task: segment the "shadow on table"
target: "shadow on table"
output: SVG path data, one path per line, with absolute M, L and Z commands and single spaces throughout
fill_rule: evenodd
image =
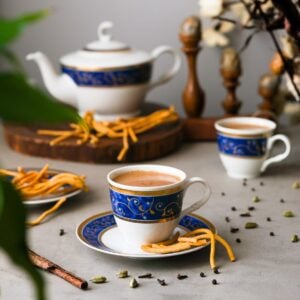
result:
M 85 206 L 93 201 L 98 201 L 97 196 L 97 194 L 93 191 L 91 190 L 87 192 L 83 192 L 78 195 L 68 198 L 66 202 L 62 204 L 62 205 L 59 209 L 60 212 L 63 213 L 66 211 L 73 212 L 71 211 L 79 210 Z M 56 204 L 55 203 L 54 201 L 53 203 L 34 205 L 29 205 L 27 211 L 31 214 L 39 214 L 49 209 Z M 55 217 L 55 214 L 48 216 L 48 220 Z
M 132 268 L 136 268 L 140 274 L 150 272 L 152 272 L 154 277 L 156 273 L 161 273 L 167 270 L 170 271 L 178 272 L 180 270 L 189 270 L 206 271 L 210 270 L 209 263 L 210 246 L 203 249 L 192 253 L 165 258 L 145 260 L 137 259 L 130 259 L 122 257 L 108 256 L 109 255 L 102 256 L 104 255 L 99 256 L 99 253 L 88 253 L 94 256 L 93 260 L 95 263 L 103 261 L 103 257 L 105 259 L 105 263 L 112 266 L 117 265 L 124 266 L 128 265 L 128 269 Z M 221 251 L 218 254 L 218 260 L 223 261 L 225 255 Z
M 300 167 L 300 163 L 298 162 L 293 162 L 295 163 L 278 164 L 270 166 L 262 176 L 265 177 L 282 176 L 287 175 L 290 177 L 295 176 L 295 178 L 298 178 L 299 177 Z

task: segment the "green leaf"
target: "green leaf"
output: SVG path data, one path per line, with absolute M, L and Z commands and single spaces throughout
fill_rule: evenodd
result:
M 0 212 L 0 246 L 7 254 L 13 262 L 24 270 L 32 279 L 36 287 L 37 300 L 45 300 L 44 282 L 42 276 L 32 264 L 28 255 L 26 239 L 25 216 L 26 218 L 25 209 L 20 194 L 15 190 L 12 184 L 0 178 L 0 208 L 2 205 L 2 209 Z
M 15 53 L 9 49 L 5 47 L 0 47 L 0 56 L 1 56 L 10 63 L 14 70 L 23 75 L 25 75 L 25 71 L 19 59 Z
M 32 13 L 28 13 L 16 18 L 12 19 L 10 19 L 0 18 L 0 46 L 2 46 L 12 41 L 18 37 L 21 33 L 24 28 L 28 25 L 36 22 L 44 18 L 49 14 L 49 10 L 41 10 Z
M 75 110 L 60 103 L 54 100 L 37 88 L 28 84 L 24 77 L 13 73 L 0 73 L 0 118 L 6 121 L 21 123 L 43 123 L 74 122 L 76 123 L 80 121 L 80 117 Z

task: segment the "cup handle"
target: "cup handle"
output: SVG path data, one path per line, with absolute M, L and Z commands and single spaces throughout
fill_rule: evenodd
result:
M 280 134 L 276 135 L 275 135 L 269 138 L 267 144 L 267 154 L 272 148 L 274 143 L 278 140 L 282 141 L 285 144 L 286 148 L 284 152 L 268 159 L 265 161 L 264 162 L 261 168 L 261 172 L 264 172 L 269 165 L 273 163 L 279 162 L 285 159 L 289 155 L 291 150 L 291 146 L 289 138 L 287 136 Z
M 199 183 L 203 185 L 204 189 L 204 193 L 203 198 L 196 202 L 190 206 L 184 209 L 181 213 L 180 217 L 182 217 L 198 209 L 205 204 L 208 200 L 211 194 L 211 191 L 209 186 L 205 180 L 199 177 L 193 177 L 189 179 L 188 179 L 186 183 L 186 185 L 183 191 L 184 195 L 183 196 L 185 195 L 186 191 L 189 187 L 190 186 L 195 183 Z
M 158 78 L 150 83 L 148 87 L 149 90 L 168 81 L 176 75 L 176 74 L 179 70 L 181 64 L 181 60 L 180 56 L 176 50 L 168 46 L 161 46 L 156 48 L 152 51 L 151 55 L 154 61 L 160 56 L 165 53 L 169 53 L 173 56 L 174 60 L 172 67 Z

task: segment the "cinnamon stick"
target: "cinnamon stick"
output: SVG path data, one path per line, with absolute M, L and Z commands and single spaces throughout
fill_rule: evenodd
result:
M 39 268 L 47 271 L 59 277 L 60 277 L 73 285 L 83 290 L 86 290 L 88 286 L 88 282 L 87 281 L 72 274 L 64 269 L 58 265 L 43 257 L 28 249 L 29 256 L 32 262 L 35 266 Z

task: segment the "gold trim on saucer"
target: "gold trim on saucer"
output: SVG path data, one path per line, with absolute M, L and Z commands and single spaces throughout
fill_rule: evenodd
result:
M 77 235 L 80 239 L 86 243 L 87 243 L 86 239 L 83 237 L 82 232 L 83 227 L 92 220 L 93 220 L 102 216 L 107 215 L 111 215 L 109 214 L 115 215 L 112 213 L 114 212 L 110 210 L 102 213 L 94 214 L 96 215 L 91 216 L 85 220 L 77 227 L 76 231 Z M 213 233 L 217 233 L 217 231 L 215 225 L 205 218 L 194 213 L 190 213 L 186 215 L 188 215 L 194 217 L 199 220 L 206 224 Z M 107 230 L 117 226 L 118 225 L 114 225 L 104 230 L 104 232 L 100 235 L 99 233 L 99 237 L 101 237 Z M 86 244 L 87 246 L 96 250 L 99 250 L 96 247 Z M 180 225 L 177 225 L 177 226 L 182 228 L 185 230 L 187 230 L 187 228 Z M 203 246 L 199 246 L 200 249 L 202 247 L 203 249 Z M 197 248 L 199 248 L 198 247 L 194 247 Z

